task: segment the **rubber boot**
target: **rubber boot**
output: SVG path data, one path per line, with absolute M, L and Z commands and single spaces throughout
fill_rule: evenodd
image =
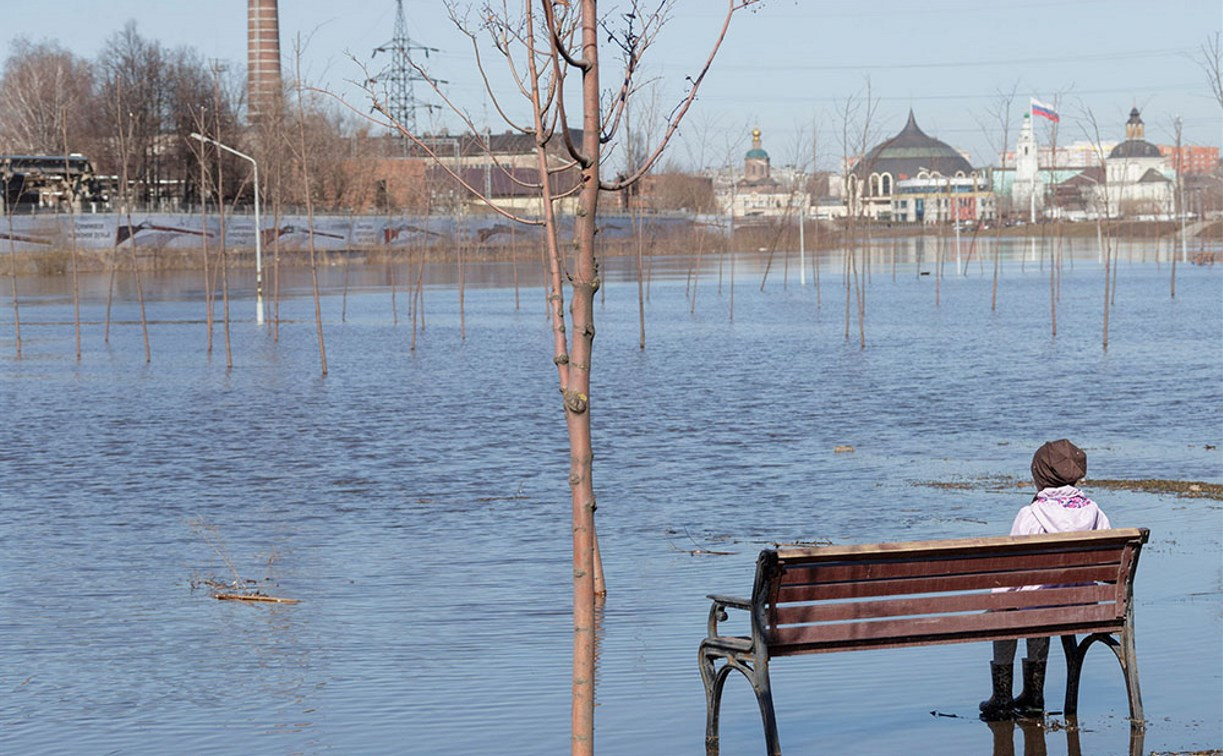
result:
M 1023 682 L 1023 689 L 1019 696 L 1012 703 L 1016 716 L 1027 718 L 1038 718 L 1044 716 L 1044 703 L 1043 692 L 1046 669 L 1046 660 L 1036 661 L 1024 658 L 1022 662 Z
M 1001 721 L 1013 719 L 1012 703 L 1013 675 L 1013 664 L 1009 663 L 1003 664 L 991 661 L 992 697 L 981 702 L 979 706 L 981 719 L 985 721 Z

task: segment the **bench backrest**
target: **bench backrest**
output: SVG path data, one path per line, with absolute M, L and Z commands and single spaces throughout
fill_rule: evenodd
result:
M 772 550 L 765 550 L 759 557 L 753 596 L 753 624 L 758 637 L 766 638 L 771 656 L 862 648 L 889 647 L 1120 630 L 1129 618 L 1133 576 L 1142 544 L 1148 539 L 1147 529 L 1116 529 L 1088 532 Z

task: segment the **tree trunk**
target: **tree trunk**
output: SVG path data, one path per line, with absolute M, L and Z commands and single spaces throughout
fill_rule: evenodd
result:
M 7 219 L 9 230 L 9 240 L 10 252 L 9 265 L 12 305 L 14 318 L 16 358 L 20 360 L 22 356 L 22 346 L 21 325 L 16 270 L 16 264 L 15 243 L 13 235 L 13 223 L 12 208 L 8 207 Z
M 594 335 L 593 296 L 599 284 L 595 250 L 596 219 L 599 195 L 600 165 L 600 96 L 597 3 L 593 0 L 582 0 L 581 34 L 584 68 L 582 72 L 583 132 L 582 149 L 586 162 L 582 166 L 582 186 L 575 225 L 577 252 L 572 271 L 572 295 L 570 305 L 573 327 L 568 387 L 564 394 L 570 449 L 570 477 L 573 524 L 574 628 L 573 691 L 571 750 L 574 755 L 593 754 L 594 691 L 595 657 L 594 511 L 596 506 L 592 476 L 592 452 L 589 404 L 591 359 Z

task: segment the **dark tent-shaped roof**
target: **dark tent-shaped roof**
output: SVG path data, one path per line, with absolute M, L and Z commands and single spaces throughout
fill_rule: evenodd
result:
M 962 155 L 949 145 L 924 133 L 917 124 L 911 109 L 906 125 L 898 134 L 871 149 L 853 170 L 860 179 L 874 173 L 889 173 L 897 180 L 914 177 L 922 170 L 939 173 L 944 176 L 954 176 L 958 171 L 968 176 L 972 171 L 971 165 Z
M 1158 148 L 1153 144 L 1142 139 L 1127 139 L 1113 148 L 1109 155 L 1109 159 L 1126 158 L 1160 158 L 1161 154 Z

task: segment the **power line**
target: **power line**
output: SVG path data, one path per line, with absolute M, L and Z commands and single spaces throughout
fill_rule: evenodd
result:
M 699 98 L 703 101 L 731 100 L 738 103 L 749 102 L 834 102 L 843 101 L 845 96 L 825 95 L 821 96 L 785 95 L 745 97 L 741 92 L 731 95 L 723 95 L 704 93 Z M 1167 84 L 1086 90 L 1073 89 L 1066 93 L 1071 96 L 1113 94 L 1129 94 L 1141 92 L 1183 92 L 1192 93 L 1200 90 L 1200 84 Z M 907 95 L 901 96 L 875 96 L 872 98 L 884 102 L 998 99 L 998 91 L 984 94 Z
M 1101 62 L 1175 56 L 1193 54 L 1196 50 L 1185 48 L 1167 48 L 1160 49 L 1060 56 L 1045 56 L 999 59 L 972 59 L 930 62 L 912 61 L 893 63 L 867 64 L 806 64 L 789 62 L 735 64 L 733 71 L 768 70 L 775 71 L 780 68 L 799 71 L 870 71 L 904 69 L 959 68 L 967 66 L 977 67 L 1077 63 L 1097 61 Z

